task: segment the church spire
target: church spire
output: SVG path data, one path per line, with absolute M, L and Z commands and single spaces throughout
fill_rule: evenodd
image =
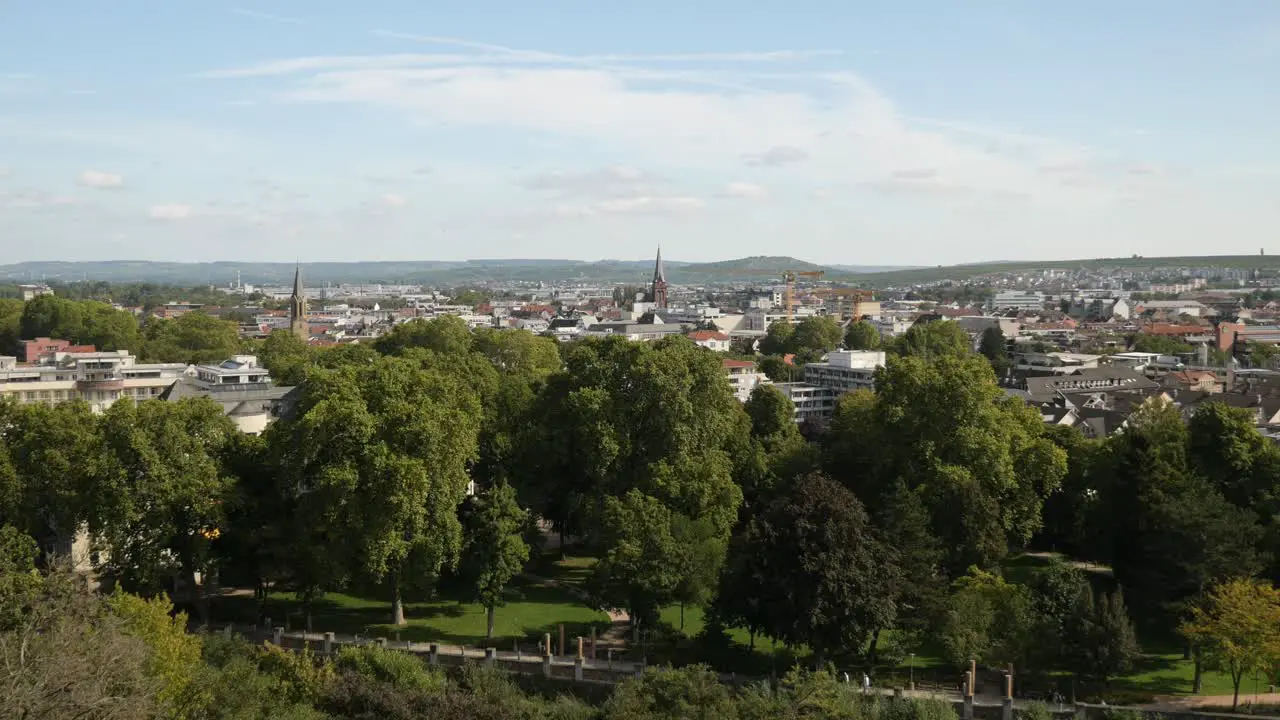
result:
M 651 294 L 652 300 L 656 307 L 660 309 L 666 309 L 668 306 L 667 291 L 667 283 L 662 259 L 660 245 L 657 251 L 654 274 L 652 282 Z
M 290 301 L 290 331 L 301 340 L 305 342 L 309 340 L 310 335 L 306 320 L 306 303 L 300 271 L 300 263 L 295 268 L 295 275 L 292 295 Z

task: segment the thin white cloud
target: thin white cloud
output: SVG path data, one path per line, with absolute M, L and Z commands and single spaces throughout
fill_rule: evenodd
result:
M 381 202 L 385 207 L 394 208 L 400 208 L 408 205 L 408 201 L 406 197 L 402 195 L 393 193 L 387 193 L 381 197 Z
M 124 186 L 124 177 L 119 174 L 94 170 L 86 170 L 78 177 L 78 182 L 83 186 L 98 189 L 117 189 Z
M 776 146 L 762 153 L 745 155 L 744 160 L 750 165 L 756 166 L 777 167 L 797 163 L 809 159 L 809 154 L 801 148 L 790 146 Z
M 192 216 L 193 209 L 190 205 L 178 204 L 163 204 L 150 206 L 148 214 L 152 219 L 163 220 L 181 220 L 186 219 Z
M 562 217 L 587 217 L 605 215 L 657 215 L 680 214 L 698 210 L 705 207 L 705 201 L 691 196 L 635 196 L 611 198 L 588 203 L 568 203 L 555 206 L 552 210 L 552 214 Z
M 738 181 L 728 183 L 720 194 L 722 197 L 740 199 L 761 199 L 767 196 L 767 192 L 765 188 L 757 184 L 747 182 Z
M 269 13 L 241 7 L 233 7 L 228 8 L 229 12 L 239 15 L 283 24 L 298 25 L 304 24 L 304 20 L 297 18 Z

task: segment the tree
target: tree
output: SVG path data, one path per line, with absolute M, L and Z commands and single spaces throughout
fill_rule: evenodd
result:
M 849 325 L 844 338 L 845 347 L 851 350 L 878 350 L 881 344 L 881 336 L 876 327 L 866 320 L 860 320 Z
M 1247 343 L 1246 347 L 1248 352 L 1251 364 L 1256 367 L 1270 367 L 1274 361 L 1276 357 L 1280 356 L 1280 350 L 1277 346 L 1259 343 Z
M 791 337 L 790 352 L 799 353 L 820 353 L 835 349 L 840 345 L 843 339 L 843 332 L 837 320 L 830 316 L 813 316 L 802 319 L 796 327 Z
M 1233 685 L 1233 712 L 1238 707 L 1240 681 L 1251 672 L 1269 672 L 1280 658 L 1280 593 L 1268 584 L 1250 580 L 1237 579 L 1214 586 L 1203 602 L 1192 606 L 1190 617 L 1180 626 L 1180 632 L 1199 649 L 1208 667 L 1226 672 L 1230 675 Z
M 397 325 L 375 341 L 375 347 L 380 353 L 392 355 L 403 354 L 407 349 L 418 348 L 455 356 L 467 354 L 471 346 L 471 332 L 467 323 L 458 316 L 448 315 L 429 320 L 417 319 Z
M 92 535 L 103 528 L 111 503 L 104 477 L 108 467 L 108 459 L 102 451 L 101 421 L 84 402 L 69 402 L 50 406 L 35 404 L 0 408 L 0 414 L 7 421 L 0 429 L 0 479 L 5 479 L 3 492 L 0 496 L 0 522 L 13 525 L 42 542 L 68 542 L 85 525 Z
M 603 607 L 626 608 L 635 626 L 654 624 L 660 608 L 674 600 L 682 578 L 681 562 L 683 550 L 672 533 L 673 512 L 661 502 L 632 489 L 621 498 L 608 497 L 604 501 L 601 545 L 605 552 L 593 569 L 587 585 Z
M 1004 377 L 1011 365 L 1006 351 L 1004 334 L 998 326 L 993 326 L 985 329 L 981 337 L 978 352 L 988 360 L 997 377 Z
M 797 328 L 786 320 L 775 320 L 768 326 L 765 337 L 760 342 L 759 348 L 762 355 L 781 355 L 792 352 L 794 336 Z
M 734 463 L 729 449 L 742 447 L 742 410 L 724 379 L 720 359 L 680 336 L 650 344 L 630 343 L 621 338 L 583 341 L 566 351 L 565 369 L 550 376 L 530 411 L 539 420 L 520 432 L 516 484 L 524 503 L 563 530 L 577 531 L 597 528 L 606 497 L 622 498 L 633 488 L 692 520 L 709 519 L 722 537 L 727 537 L 737 517 L 743 494 L 733 478 Z
M 22 329 L 21 321 L 25 304 L 21 299 L 0 299 L 0 355 L 18 356 L 21 347 Z
M 504 603 L 504 592 L 511 579 L 521 572 L 529 557 L 529 548 L 523 536 L 529 516 L 517 503 L 514 489 L 503 482 L 474 497 L 465 504 L 463 517 L 464 539 L 461 567 L 471 581 L 474 598 L 485 607 L 487 615 L 486 638 L 493 639 L 495 608 Z
M 1196 596 L 1218 580 L 1251 575 L 1261 567 L 1256 548 L 1262 535 L 1253 511 L 1232 506 L 1208 481 L 1194 472 L 1188 462 L 1189 432 L 1176 407 L 1154 398 L 1143 404 L 1128 420 L 1125 432 L 1109 438 L 1092 474 L 1098 495 L 1096 505 L 1099 517 L 1094 524 L 1104 561 L 1111 563 L 1117 580 L 1125 587 L 1139 617 L 1152 618 L 1180 613 L 1185 601 Z
M 182 577 L 203 622 L 208 622 L 208 609 L 196 574 L 207 572 L 211 541 L 220 531 L 224 515 L 224 503 L 233 489 L 233 480 L 222 465 L 225 447 L 238 432 L 217 403 L 207 398 L 192 398 L 176 402 L 114 403 L 103 418 L 103 437 L 110 464 L 109 516 L 104 519 L 102 530 L 108 540 L 110 572 L 128 589 L 157 592 L 175 571 Z
M 1157 353 L 1164 355 L 1173 355 L 1189 353 L 1195 351 L 1191 345 L 1168 336 L 1154 335 L 1139 333 L 1133 337 L 1131 350 L 1135 352 Z
M 404 624 L 403 589 L 411 578 L 428 579 L 457 560 L 462 541 L 457 509 L 464 498 L 468 481 L 467 466 L 476 458 L 481 406 L 467 382 L 439 367 L 428 368 L 407 358 L 375 358 L 372 362 L 313 371 L 304 385 L 294 416 L 270 428 L 289 480 L 299 522 L 314 546 L 327 547 L 333 582 L 348 574 L 388 584 L 394 624 Z
M 912 356 L 931 359 L 943 356 L 964 356 L 970 354 L 973 348 L 971 340 L 965 331 L 956 322 L 947 320 L 939 320 L 930 322 L 917 322 L 903 335 L 897 338 L 889 349 L 903 356 Z
M 288 386 L 301 384 L 305 378 L 305 373 L 313 354 L 308 343 L 287 329 L 278 329 L 272 331 L 257 349 L 257 357 L 270 374 L 273 381 L 278 384 Z
M 891 357 L 887 366 L 876 372 L 876 393 L 854 393 L 841 398 L 822 443 L 827 473 L 845 483 L 874 510 L 900 478 L 927 504 L 930 531 L 945 549 L 944 566 L 954 577 L 972 565 L 990 567 L 1007 553 L 1010 546 L 1026 544 L 1040 527 L 1043 500 L 1057 488 L 1066 472 L 1065 454 L 1048 439 L 1038 413 L 1018 400 L 1008 398 L 997 385 L 987 361 L 966 350 L 963 355 L 935 354 L 929 359 L 919 356 Z
M 149 362 L 169 362 L 195 364 L 219 362 L 241 352 L 242 345 L 237 324 L 196 310 L 172 319 L 151 318 L 146 324 L 143 333 L 143 359 Z
M 943 618 L 940 636 L 949 661 L 956 666 L 966 665 L 971 661 L 993 665 L 1020 665 L 1026 660 L 1036 639 L 1033 630 L 1034 621 L 1031 594 L 1025 586 L 1009 583 L 999 576 L 975 568 L 956 581 Z
M 714 596 L 725 560 L 727 542 L 710 521 L 704 519 L 695 521 L 678 514 L 672 517 L 671 533 L 673 539 L 681 550 L 679 561 L 680 577 L 674 595 L 680 606 L 680 631 L 684 630 L 685 606 L 706 607 Z
M 786 361 L 784 357 L 779 355 L 765 355 L 758 360 L 758 368 L 773 382 L 792 382 L 798 380 L 802 375 L 801 368 L 792 363 Z
M 821 657 L 862 652 L 875 631 L 891 626 L 897 613 L 893 595 L 898 581 L 894 550 L 882 543 L 858 499 L 844 487 L 819 473 L 800 479 L 787 493 L 775 499 L 761 515 L 748 521 L 741 540 L 733 545 L 737 558 L 730 564 L 750 582 L 737 582 L 721 590 L 749 594 L 758 609 L 748 623 L 758 622 L 763 632 L 790 645 L 807 645 Z
M 29 339 L 39 337 L 61 338 L 76 342 L 85 334 L 84 306 L 78 302 L 53 295 L 40 295 L 25 304 L 20 323 L 21 337 Z
M 1097 605 L 1097 618 L 1089 635 L 1088 666 L 1092 675 L 1107 683 L 1111 678 L 1129 671 L 1140 653 L 1140 649 L 1133 624 L 1127 613 L 1121 588 L 1117 588 L 1114 592 L 1102 595 Z

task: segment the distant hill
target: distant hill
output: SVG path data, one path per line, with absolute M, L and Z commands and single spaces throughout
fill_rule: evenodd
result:
M 893 268 L 845 265 L 823 266 L 786 256 L 758 256 L 706 263 L 666 261 L 668 280 L 677 284 L 758 283 L 780 282 L 783 270 L 826 272 L 824 279 L 873 288 L 904 287 L 946 280 L 962 281 L 984 274 L 998 272 L 1030 272 L 1044 269 L 1178 267 L 1280 268 L 1280 256 L 1248 256 L 1084 259 L 1067 261 L 993 262 L 950 266 Z M 301 264 L 305 282 L 312 287 L 323 283 L 416 284 L 439 287 L 509 282 L 577 282 L 606 285 L 647 283 L 653 274 L 653 260 L 602 260 L 593 262 L 551 259 L 479 259 L 464 261 L 325 262 Z M 71 282 L 84 279 L 113 282 L 148 282 L 186 286 L 230 284 L 239 276 L 244 283 L 259 285 L 286 285 L 291 282 L 295 267 L 293 263 L 230 262 L 186 263 L 121 260 L 98 262 L 34 262 L 0 265 L 0 282 L 58 281 Z
M 440 287 L 493 282 L 527 282 L 646 283 L 652 276 L 653 260 L 611 260 L 591 261 L 527 259 L 480 259 L 464 261 L 411 261 L 327 263 L 301 263 L 305 283 L 313 286 L 320 283 L 421 284 Z M 238 277 L 248 285 L 281 285 L 291 283 L 296 265 L 289 263 L 221 262 L 190 263 L 133 261 L 74 262 L 52 261 L 0 265 L 0 282 L 92 280 L 114 282 L 148 282 L 190 286 L 204 284 L 226 286 Z M 755 257 L 711 263 L 664 262 L 671 283 L 699 283 L 736 280 L 778 273 L 785 269 L 816 270 L 822 267 L 786 257 Z

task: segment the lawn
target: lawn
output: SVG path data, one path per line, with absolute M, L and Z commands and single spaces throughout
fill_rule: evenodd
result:
M 389 624 L 390 604 L 387 600 L 366 598 L 331 592 L 313 605 L 312 626 L 314 630 L 371 636 L 399 637 L 404 640 L 480 646 L 485 645 L 486 615 L 482 606 L 455 598 L 444 598 L 404 603 L 407 625 L 398 627 Z M 545 633 L 558 634 L 558 624 L 566 624 L 566 636 L 589 635 L 592 625 L 599 630 L 608 626 L 607 616 L 585 606 L 566 589 L 518 582 L 509 594 L 508 603 L 496 610 L 494 646 L 508 648 L 516 641 L 533 644 Z M 295 629 L 306 625 L 302 604 L 291 592 L 271 593 L 267 611 L 275 625 L 285 622 Z M 216 621 L 254 622 L 257 618 L 257 604 L 249 597 L 215 598 L 212 609 Z

